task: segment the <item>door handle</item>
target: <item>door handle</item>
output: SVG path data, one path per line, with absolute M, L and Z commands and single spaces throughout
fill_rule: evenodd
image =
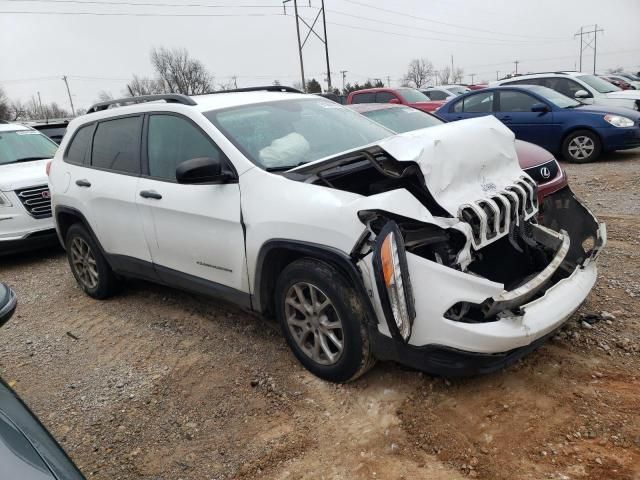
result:
M 162 199 L 162 195 L 157 192 L 154 190 L 144 190 L 140 192 L 140 196 L 144 198 L 153 199 Z
M 88 180 L 84 179 L 80 179 L 75 181 L 76 185 L 80 187 L 91 187 L 91 183 Z
M 508 121 L 512 120 L 512 117 L 507 115 L 506 116 L 502 116 L 498 118 L 502 121 Z

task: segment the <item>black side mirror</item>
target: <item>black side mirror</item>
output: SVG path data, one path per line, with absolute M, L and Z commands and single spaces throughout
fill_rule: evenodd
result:
M 201 157 L 203 158 L 196 158 L 184 161 L 177 166 L 176 173 L 176 178 L 179 184 L 216 184 L 225 183 L 232 177 L 231 173 L 223 168 L 223 162 L 218 158 Z
M 17 298 L 15 294 L 9 287 L 4 284 L 0 283 L 0 327 L 2 327 L 12 316 L 16 308 L 17 302 Z
M 549 107 L 546 104 L 542 103 L 536 103 L 532 105 L 531 110 L 533 112 L 535 112 L 544 113 L 549 111 Z

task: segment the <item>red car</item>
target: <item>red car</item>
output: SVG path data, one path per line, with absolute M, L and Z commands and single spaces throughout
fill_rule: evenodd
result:
M 566 175 L 552 153 L 543 148 L 528 142 L 516 140 L 515 147 L 520 166 L 528 174 L 538 183 L 538 200 L 541 205 L 544 197 L 559 190 L 568 184 Z M 360 104 L 349 106 L 354 110 L 397 133 L 402 133 L 438 125 L 445 122 L 433 114 L 417 112 L 413 109 L 398 105 L 380 104 Z
M 389 104 L 399 104 L 409 106 L 425 112 L 432 112 L 444 104 L 446 101 L 433 101 L 423 93 L 415 89 L 406 87 L 399 88 L 375 88 L 359 90 L 348 94 L 346 105 L 368 103 Z

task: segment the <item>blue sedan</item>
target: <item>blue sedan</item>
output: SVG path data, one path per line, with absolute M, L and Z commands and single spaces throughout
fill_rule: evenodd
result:
M 603 152 L 640 147 L 640 113 L 623 107 L 608 107 L 583 104 L 546 87 L 538 86 L 519 85 L 511 87 L 497 87 L 474 91 L 453 99 L 436 111 L 436 115 L 448 121 L 453 121 L 487 115 L 494 115 L 513 131 L 518 139 L 533 143 L 553 152 L 560 152 L 568 161 L 582 163 L 593 161 Z

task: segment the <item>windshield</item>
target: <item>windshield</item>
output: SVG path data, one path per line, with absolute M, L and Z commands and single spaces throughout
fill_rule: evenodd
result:
M 600 93 L 607 93 L 616 91 L 620 91 L 621 89 L 607 81 L 593 75 L 584 75 L 582 76 L 576 77 L 586 83 L 594 89 Z
M 561 108 L 573 108 L 582 105 L 582 103 L 564 95 L 560 93 L 555 90 L 545 87 L 539 86 L 529 86 L 528 89 L 536 93 L 557 106 Z
M 456 95 L 460 95 L 470 91 L 472 90 L 468 88 L 463 86 L 449 86 L 451 87 L 446 87 L 446 90 Z
M 401 133 L 430 127 L 444 123 L 444 122 L 429 114 L 413 108 L 405 107 L 393 107 L 389 108 L 374 110 L 361 113 L 371 119 L 381 124 L 391 130 L 397 133 Z
M 395 91 L 408 103 L 429 102 L 430 100 L 426 95 L 419 91 L 414 89 L 408 88 L 400 88 Z
M 24 161 L 52 158 L 57 150 L 57 145 L 47 137 L 34 130 L 18 130 L 16 131 L 0 131 L 0 165 Z
M 260 103 L 207 112 L 203 114 L 239 149 L 255 164 L 265 169 L 281 169 L 290 168 L 372 143 L 391 136 L 392 132 L 357 113 L 334 102 L 320 98 L 306 99 L 298 99 Z

